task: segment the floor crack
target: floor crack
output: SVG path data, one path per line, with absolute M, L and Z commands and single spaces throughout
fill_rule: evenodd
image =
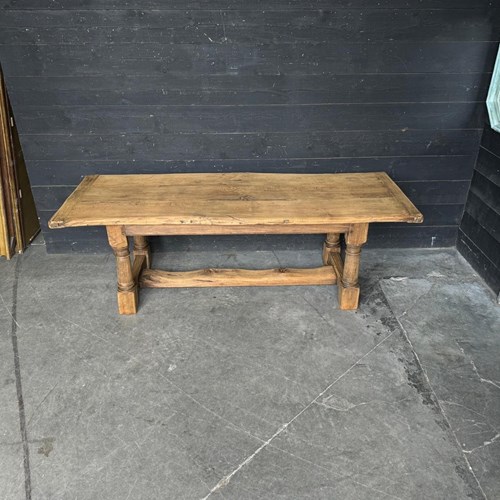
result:
M 462 454 L 468 469 L 473 477 L 479 490 L 483 496 L 485 500 L 488 500 L 487 496 L 482 487 L 478 478 L 471 465 L 469 460 L 460 443 L 443 408 L 442 403 L 439 399 L 431 383 L 426 371 L 424 370 L 423 365 L 415 349 L 407 331 L 400 320 L 405 315 L 404 313 L 399 316 L 395 314 L 387 299 L 382 289 L 387 306 L 396 320 L 406 341 L 407 341 L 411 349 L 417 365 L 422 372 L 422 374 L 429 387 L 431 392 L 435 399 L 437 405 L 443 418 L 446 422 L 455 441 Z
M 265 448 L 277 437 L 284 431 L 307 410 L 312 406 L 329 390 L 352 370 L 364 359 L 389 338 L 393 335 L 393 331 L 387 335 L 371 349 L 361 357 L 340 375 L 323 390 L 309 403 L 289 421 L 281 425 L 275 433 L 267 440 L 262 444 L 250 455 L 244 460 L 230 473 L 221 479 L 202 500 L 208 499 L 213 493 L 218 492 L 221 488 L 225 487 L 238 472 L 249 463 Z
M 486 383 L 492 385 L 497 388 L 500 389 L 500 385 L 496 382 L 489 379 L 486 379 L 482 377 L 473 359 L 471 357 L 469 360 L 470 365 L 471 365 L 474 372 L 477 376 L 481 382 Z M 463 348 L 457 340 L 456 343 L 458 347 L 464 356 L 465 358 L 469 357 Z
M 463 450 L 463 452 L 469 454 L 473 453 L 478 450 L 486 447 L 492 444 L 497 441 L 500 437 L 500 433 L 497 433 L 494 437 L 489 440 L 485 441 L 483 444 L 476 447 L 470 450 Z
M 23 452 L 23 461 L 25 480 L 25 494 L 26 500 L 31 500 L 32 494 L 29 447 L 29 443 L 27 431 L 26 416 L 23 395 L 20 362 L 17 333 L 20 326 L 17 320 L 17 310 L 18 290 L 19 278 L 21 266 L 21 259 L 17 256 L 14 268 L 14 280 L 12 294 L 12 307 L 9 313 L 12 319 L 11 324 L 11 339 L 14 361 L 14 367 L 19 416 L 20 430 Z

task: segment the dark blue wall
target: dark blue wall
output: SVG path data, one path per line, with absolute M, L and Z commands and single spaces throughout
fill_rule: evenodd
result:
M 486 0 L 85 0 L 0 0 L 0 54 L 49 251 L 99 251 L 106 248 L 102 228 L 47 231 L 46 222 L 84 175 L 89 173 L 251 171 L 282 172 L 355 172 L 387 170 L 425 215 L 425 225 L 375 225 L 370 231 L 371 246 L 454 246 L 484 122 L 484 102 L 499 38 L 499 10 L 491 8 Z M 175 248 L 210 247 L 317 245 L 317 238 L 305 237 L 253 238 L 177 238 L 171 242 Z

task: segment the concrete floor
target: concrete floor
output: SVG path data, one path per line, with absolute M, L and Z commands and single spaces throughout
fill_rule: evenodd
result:
M 47 255 L 43 246 L 32 246 L 24 256 L 0 263 L 0 499 L 8 499 L 311 499 L 500 499 L 500 310 L 493 295 L 455 250 L 417 251 L 366 250 L 362 260 L 362 303 L 358 312 L 338 311 L 335 287 L 311 287 L 142 290 L 140 314 L 128 318 L 116 315 L 114 262 L 112 256 Z M 203 265 L 250 266 L 319 265 L 319 252 L 259 252 L 240 255 L 169 254 L 156 256 L 156 267 L 193 268 Z

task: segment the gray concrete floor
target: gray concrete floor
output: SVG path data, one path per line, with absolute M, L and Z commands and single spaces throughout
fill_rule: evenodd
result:
M 358 312 L 338 311 L 335 287 L 309 287 L 142 290 L 140 313 L 128 318 L 116 314 L 114 262 L 112 256 L 46 255 L 44 246 L 34 246 L 10 262 L 0 261 L 0 499 L 387 499 L 431 499 L 500 498 L 500 309 L 490 292 L 455 250 L 366 250 L 362 262 L 362 302 Z M 156 255 L 156 267 L 193 268 L 203 265 L 248 266 L 319 265 L 320 249 L 316 253 L 291 251 L 211 255 L 191 254 Z

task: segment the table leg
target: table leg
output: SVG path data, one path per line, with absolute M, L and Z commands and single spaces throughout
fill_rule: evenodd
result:
M 330 264 L 329 260 L 330 254 L 335 253 L 340 253 L 341 246 L 340 245 L 340 233 L 327 233 L 325 241 L 323 247 L 323 264 L 328 265 Z
M 366 223 L 352 224 L 350 229 L 345 235 L 346 247 L 342 278 L 338 283 L 339 301 L 340 309 L 347 310 L 357 309 L 359 301 L 359 295 L 360 291 L 358 281 L 361 247 L 366 243 L 369 224 Z
M 137 313 L 138 295 L 137 285 L 133 279 L 132 268 L 128 244 L 128 240 L 121 226 L 107 226 L 108 241 L 116 257 L 118 289 L 117 295 L 119 314 L 133 314 Z
M 150 246 L 148 240 L 146 236 L 134 236 L 134 248 L 133 252 L 135 257 L 139 255 L 144 255 L 146 259 L 146 268 L 151 269 L 151 259 Z

